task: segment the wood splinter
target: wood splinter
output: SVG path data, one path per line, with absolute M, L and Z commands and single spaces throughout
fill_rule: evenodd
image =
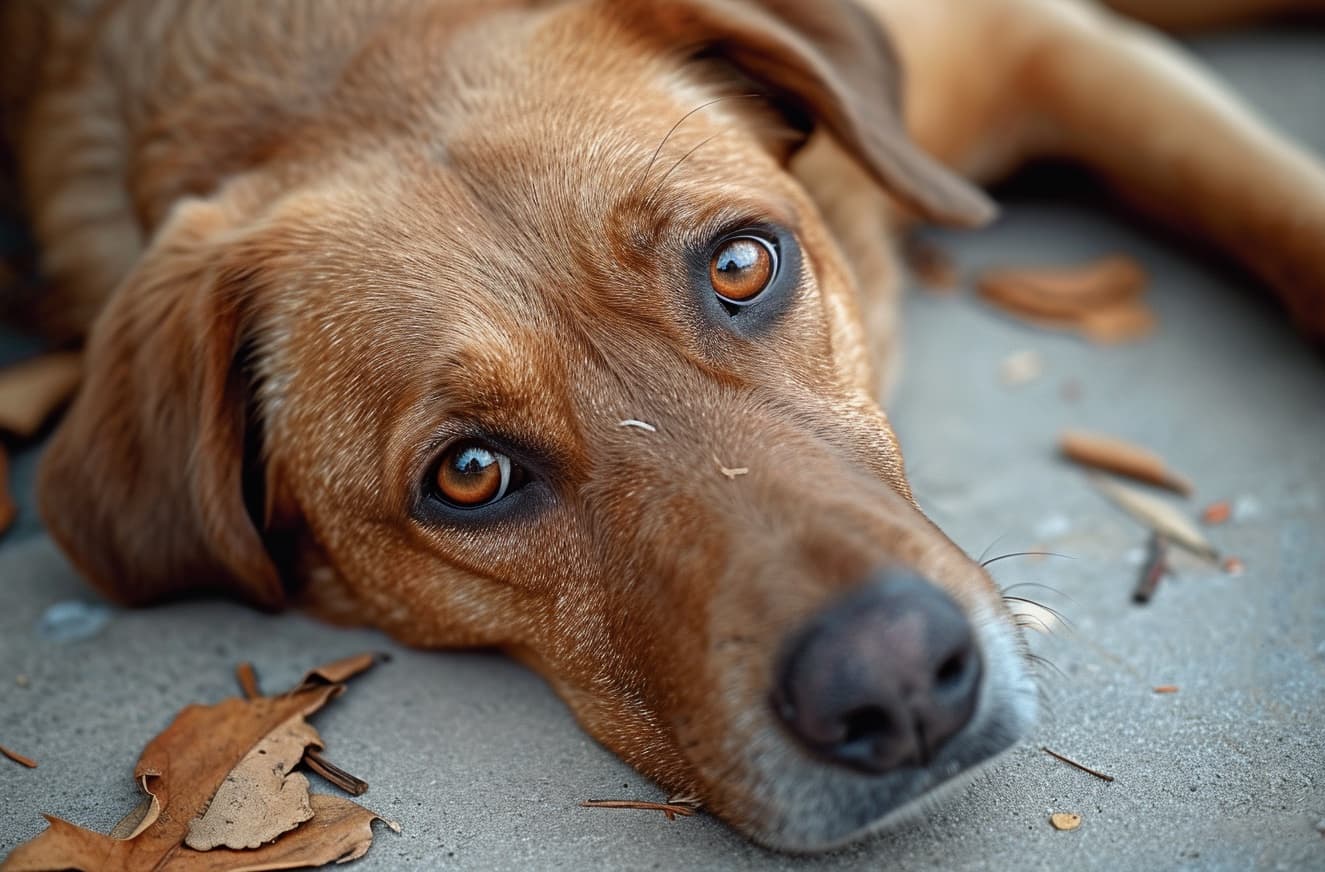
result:
M 1114 777 L 1098 771 L 1084 765 L 1044 746 L 1041 746 L 1041 750 L 1058 760 L 1077 769 L 1107 782 L 1114 782 Z
M 38 763 L 34 760 L 0 745 L 0 754 L 9 759 L 17 763 L 30 769 L 34 769 L 38 767 Z
M 646 810 L 661 811 L 669 821 L 674 821 L 677 816 L 689 817 L 695 814 L 696 810 L 692 805 L 672 802 L 663 803 L 627 800 L 595 800 L 591 799 L 580 802 L 580 807 Z

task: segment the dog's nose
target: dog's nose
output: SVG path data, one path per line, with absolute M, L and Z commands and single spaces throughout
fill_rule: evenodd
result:
M 791 732 L 809 750 L 832 761 L 872 774 L 904 766 L 923 765 L 971 720 L 978 695 L 983 665 L 963 610 L 946 593 L 911 573 L 894 570 L 875 573 L 868 582 L 814 617 L 787 645 L 773 695 L 774 707 Z

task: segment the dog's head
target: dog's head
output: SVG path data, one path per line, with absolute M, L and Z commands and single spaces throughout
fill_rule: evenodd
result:
M 637 767 L 768 845 L 802 851 L 837 845 L 871 829 L 1011 743 L 1028 725 L 1034 701 L 1011 622 L 989 578 L 922 515 L 911 497 L 894 433 L 870 395 L 851 271 L 787 162 L 806 130 L 821 126 L 897 200 L 939 221 L 975 223 L 987 215 L 986 202 L 906 141 L 897 110 L 897 72 L 879 29 L 845 2 L 607 1 L 480 15 L 456 32 L 420 13 L 376 38 L 346 72 L 323 127 L 306 127 L 279 171 L 238 178 L 208 198 L 179 203 L 93 329 L 86 383 L 48 451 L 41 487 L 44 513 L 58 539 L 100 588 L 129 603 L 199 590 L 230 591 L 272 608 L 294 597 L 333 617 L 376 624 L 417 645 L 502 645 L 545 673 L 590 733 Z

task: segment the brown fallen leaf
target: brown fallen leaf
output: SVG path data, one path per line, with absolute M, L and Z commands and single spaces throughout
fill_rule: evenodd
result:
M 0 536 L 7 532 L 17 515 L 17 506 L 9 492 L 8 456 L 3 445 L 0 445 Z
M 289 693 L 295 693 L 315 686 L 329 684 L 342 684 L 378 663 L 387 661 L 390 656 L 372 651 L 328 663 L 309 671 Z
M 1115 437 L 1080 431 L 1066 431 L 1060 436 L 1059 449 L 1064 457 L 1082 465 L 1114 473 L 1171 490 L 1187 496 L 1192 491 L 1190 482 L 1170 469 L 1161 456 L 1149 450 Z
M 368 790 L 368 783 L 329 761 L 322 755 L 320 745 L 306 746 L 303 757 L 304 764 L 329 782 L 354 796 L 360 796 Z M 343 681 L 368 668 L 380 660 L 386 659 L 387 655 L 370 653 L 355 656 L 326 665 L 310 672 L 302 680 L 300 686 L 312 686 L 332 679 Z M 236 666 L 236 679 L 246 699 L 253 699 L 261 696 L 258 679 L 251 663 L 243 662 Z
M 1147 278 L 1140 264 L 1130 257 L 1118 255 L 1095 260 L 1078 266 L 1058 268 L 1003 268 L 988 270 L 978 280 L 978 291 L 984 299 L 1008 313 L 1041 327 L 1075 330 L 1093 341 L 1110 344 L 1140 338 L 1151 332 L 1155 325 L 1154 315 L 1142 301 Z
M 1117 505 L 1143 524 L 1174 544 L 1182 547 L 1199 556 L 1213 560 L 1218 558 L 1218 552 L 1182 512 L 1157 498 L 1095 474 L 1092 479 L 1096 487 Z
M 1082 818 L 1079 814 L 1058 812 L 1050 815 L 1050 823 L 1056 830 L 1063 831 L 1071 831 L 1079 828 L 1082 822 Z
M 351 675 L 363 669 L 361 657 L 317 669 L 291 692 L 275 697 L 225 700 L 215 705 L 189 705 L 146 747 L 135 769 L 135 777 L 146 794 L 144 803 L 115 827 L 116 839 L 49 816 L 49 829 L 15 849 L 0 867 L 3 872 L 31 872 L 54 869 L 178 870 L 188 872 L 279 869 L 322 864 L 361 856 L 372 843 L 371 822 L 380 816 L 348 800 L 316 795 L 307 796 L 310 816 L 283 833 L 292 818 L 304 813 L 281 805 L 277 821 L 253 819 L 273 813 L 270 795 L 262 796 L 262 789 L 307 791 L 307 780 L 301 774 L 296 781 L 284 776 L 303 753 L 303 742 L 321 743 L 317 733 L 304 720 L 346 689 L 344 684 L 322 682 L 326 676 Z M 196 851 L 184 843 L 197 832 L 197 843 L 260 845 L 257 849 Z M 254 758 L 277 759 L 270 779 L 252 771 Z M 265 842 L 275 830 L 276 841 Z M 260 814 L 249 803 L 262 805 Z
M 31 769 L 38 768 L 38 763 L 34 760 L 19 753 L 0 745 L 0 754 L 16 763 Z
M 24 439 L 33 436 L 53 413 L 73 395 L 81 377 L 81 355 L 76 352 L 58 352 L 30 359 L 0 371 L 0 429 Z
M 266 736 L 229 772 L 202 815 L 189 822 L 185 845 L 201 852 L 222 846 L 237 849 L 252 849 L 275 839 L 313 816 L 307 776 L 292 770 L 303 757 L 306 748 L 319 743 L 319 735 L 300 715 L 296 715 Z
M 1179 692 L 1179 687 L 1176 685 L 1159 685 L 1152 688 L 1152 691 L 1157 694 L 1173 694 Z
M 313 818 L 276 841 L 253 850 L 218 849 L 202 853 L 181 845 L 156 862 L 106 852 L 105 843 L 117 841 L 52 816 L 45 816 L 51 827 L 34 840 L 16 848 L 0 868 L 8 872 L 47 872 L 51 870 L 70 869 L 98 872 L 105 870 L 152 870 L 156 872 L 253 872 L 322 866 L 331 863 L 345 863 L 363 856 L 372 844 L 372 822 L 380 819 L 395 831 L 399 827 L 350 800 L 328 795 L 312 795 Z M 28 849 L 49 836 L 50 844 L 60 843 L 58 859 L 45 860 Z

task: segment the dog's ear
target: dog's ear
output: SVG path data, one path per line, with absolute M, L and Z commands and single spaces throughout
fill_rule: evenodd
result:
M 879 21 L 848 0 L 636 0 L 617 7 L 647 38 L 660 39 L 694 57 L 717 58 L 730 64 L 768 96 L 798 125 L 821 124 L 890 192 L 923 219 L 959 226 L 978 226 L 992 219 L 996 209 L 988 197 L 919 149 L 908 137 L 901 115 L 902 72 L 895 52 Z
M 237 594 L 257 605 L 274 609 L 283 603 L 283 586 L 245 504 L 245 455 L 255 454 L 246 436 L 247 396 L 241 351 L 250 273 L 225 256 L 237 224 L 222 206 L 204 200 L 180 204 L 117 290 L 92 328 L 85 354 L 84 382 L 42 460 L 38 487 L 41 512 L 53 536 L 97 589 L 121 603 L 138 604 L 201 591 Z

